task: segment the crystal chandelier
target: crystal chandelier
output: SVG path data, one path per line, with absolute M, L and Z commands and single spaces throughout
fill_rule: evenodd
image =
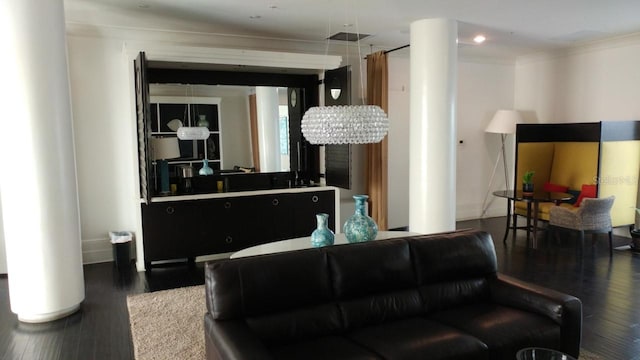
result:
M 389 123 L 387 115 L 382 108 L 376 105 L 336 105 L 332 106 L 311 107 L 304 114 L 301 123 L 301 129 L 306 140 L 315 145 L 332 144 L 357 144 L 378 143 L 385 137 L 388 131 Z M 358 21 L 356 16 L 356 34 L 358 53 L 358 59 L 363 59 L 360 50 L 360 35 L 358 29 Z M 362 67 L 360 64 L 360 82 L 362 94 L 364 94 Z M 330 36 L 327 36 L 327 53 L 329 48 Z M 347 46 L 347 60 L 349 55 Z
M 301 125 L 303 136 L 312 144 L 357 144 L 376 143 L 381 141 L 387 133 L 389 125 L 387 116 L 383 110 L 377 105 L 342 105 L 334 106 L 312 107 L 304 114 Z

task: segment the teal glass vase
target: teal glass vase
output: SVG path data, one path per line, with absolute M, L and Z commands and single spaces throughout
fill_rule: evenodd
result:
M 199 175 L 213 175 L 213 169 L 209 167 L 207 159 L 203 159 L 203 165 L 201 169 L 199 171 Z
M 317 228 L 312 232 L 311 237 L 311 243 L 313 247 L 320 247 L 332 245 L 334 244 L 335 236 L 333 232 L 328 227 L 328 221 L 329 215 L 325 213 L 316 214 L 317 224 Z
M 355 201 L 355 212 L 345 223 L 343 227 L 343 232 L 344 232 L 348 242 L 353 243 L 368 241 L 373 240 L 376 238 L 378 231 L 378 227 L 374 220 L 366 214 L 366 209 L 368 197 L 367 195 L 354 195 L 353 197 Z

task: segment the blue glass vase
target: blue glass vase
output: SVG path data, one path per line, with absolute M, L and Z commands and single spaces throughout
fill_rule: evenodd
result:
M 374 220 L 366 214 L 366 209 L 368 197 L 367 195 L 354 195 L 355 203 L 355 212 L 345 223 L 343 227 L 343 231 L 349 243 L 361 242 L 373 240 L 376 238 L 378 231 L 378 227 Z
M 321 247 L 326 246 L 333 245 L 335 236 L 333 232 L 328 227 L 328 221 L 329 215 L 325 213 L 316 214 L 317 224 L 317 228 L 312 232 L 311 237 L 311 243 L 313 247 Z
M 203 159 L 203 165 L 201 169 L 199 171 L 199 175 L 212 175 L 213 173 L 213 169 L 209 167 L 207 159 Z

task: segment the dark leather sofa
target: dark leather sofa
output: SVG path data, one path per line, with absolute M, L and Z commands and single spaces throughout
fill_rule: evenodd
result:
M 575 297 L 523 282 L 498 274 L 494 245 L 489 233 L 466 231 L 444 234 L 417 236 L 211 262 L 206 265 L 206 292 L 205 339 L 207 359 L 513 359 L 520 348 L 535 346 L 558 349 L 577 358 L 581 341 L 582 307 L 580 300 Z

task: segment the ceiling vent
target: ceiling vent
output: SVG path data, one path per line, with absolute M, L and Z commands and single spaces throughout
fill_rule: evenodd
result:
M 366 34 L 360 33 L 359 34 L 353 33 L 344 32 L 340 32 L 335 34 L 328 38 L 330 40 L 347 41 L 351 42 L 355 42 L 363 39 L 370 36 L 370 34 Z

